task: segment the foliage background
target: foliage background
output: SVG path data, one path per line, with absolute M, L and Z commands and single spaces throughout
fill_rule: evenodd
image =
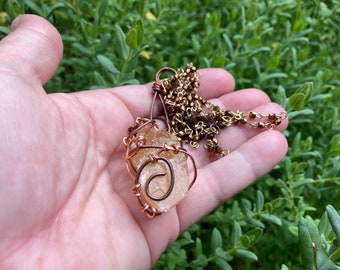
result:
M 63 1 L 44 0 L 32 1 L 7 0 L 0 2 L 0 38 L 9 33 L 9 25 L 18 14 L 31 13 L 40 15 L 51 21 L 61 33 L 65 45 L 64 57 L 56 75 L 45 87 L 47 92 L 70 92 L 82 89 L 91 89 L 152 81 L 157 70 L 163 66 L 182 67 L 189 61 L 200 67 L 221 67 L 231 72 L 237 80 L 237 88 L 257 87 L 267 92 L 273 100 L 284 106 L 289 113 L 290 125 L 285 134 L 289 142 L 289 151 L 285 159 L 260 181 L 237 195 L 187 231 L 163 254 L 153 269 L 340 269 L 340 218 L 335 209 L 340 209 L 340 157 L 339 113 L 340 97 L 340 2 L 336 0 L 321 1 L 285 0 L 229 0 L 144 1 L 114 0 L 79 0 Z

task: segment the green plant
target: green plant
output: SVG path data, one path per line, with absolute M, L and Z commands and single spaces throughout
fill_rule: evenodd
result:
M 220 67 L 228 70 L 236 77 L 237 89 L 251 87 L 261 88 L 274 100 L 286 108 L 290 122 L 285 134 L 289 143 L 289 151 L 284 160 L 258 182 L 234 197 L 184 233 L 160 258 L 153 269 L 339 269 L 339 219 L 336 209 L 340 209 L 340 164 L 340 55 L 338 27 L 340 23 L 340 4 L 339 0 L 309 1 L 295 0 L 223 1 L 219 0 L 129 1 L 109 0 L 91 1 L 87 0 L 59 1 L 45 0 L 33 1 L 5 0 L 0 6 L 0 35 L 3 36 L 9 32 L 8 26 L 17 15 L 24 13 L 35 13 L 48 19 L 56 26 L 62 35 L 65 47 L 64 57 L 55 77 L 45 87 L 47 92 L 64 92 L 146 82 L 153 80 L 157 70 L 163 66 L 182 67 L 188 62 L 192 62 L 198 67 Z
M 317 223 L 310 218 L 301 218 L 298 225 L 299 239 L 299 243 L 301 254 L 302 263 L 306 269 L 321 269 L 336 270 L 338 268 L 335 262 L 340 256 L 340 217 L 336 210 L 329 204 L 326 208 L 327 211 Z

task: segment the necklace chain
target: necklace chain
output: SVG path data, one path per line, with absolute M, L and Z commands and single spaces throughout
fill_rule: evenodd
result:
M 199 83 L 199 77 L 196 68 L 193 64 L 189 63 L 185 69 L 176 70 L 169 68 L 164 68 L 159 71 L 156 76 L 156 81 L 153 86 L 153 90 L 160 95 L 165 108 L 166 117 L 169 123 L 170 129 L 179 139 L 183 143 L 191 146 L 197 148 L 199 147 L 199 141 L 203 138 L 207 138 L 204 145 L 208 152 L 216 153 L 222 156 L 226 155 L 226 150 L 219 146 L 217 139 L 217 135 L 219 134 L 221 129 L 235 125 L 242 124 L 261 129 L 272 129 L 279 125 L 283 119 L 287 117 L 286 111 L 279 114 L 272 113 L 266 114 L 255 112 L 248 112 L 224 110 L 201 97 L 198 93 Z M 172 73 L 171 77 L 162 80 L 160 76 L 168 72 Z

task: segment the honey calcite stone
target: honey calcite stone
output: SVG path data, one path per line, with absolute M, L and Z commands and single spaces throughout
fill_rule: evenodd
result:
M 182 147 L 176 136 L 165 130 L 161 130 L 157 128 L 154 123 L 150 123 L 139 129 L 135 136 L 138 138 L 143 138 L 143 142 L 142 146 L 132 145 L 130 151 L 136 151 L 136 154 L 131 157 L 130 163 L 136 172 L 136 177 L 135 181 L 136 185 L 140 184 L 140 200 L 152 207 L 159 212 L 166 212 L 180 202 L 187 194 L 189 187 L 190 175 L 188 167 L 187 157 L 185 153 L 165 146 L 175 145 L 177 147 Z M 133 149 L 134 146 L 138 149 Z

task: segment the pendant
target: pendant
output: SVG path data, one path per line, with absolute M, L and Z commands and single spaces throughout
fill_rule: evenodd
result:
M 196 168 L 195 163 L 191 155 L 184 149 L 176 136 L 168 131 L 159 129 L 155 121 L 145 118 L 138 118 L 134 126 L 130 127 L 130 135 L 123 140 L 126 147 L 126 153 L 124 158 L 126 162 L 128 170 L 135 182 L 133 188 L 134 193 L 142 207 L 142 212 L 145 212 L 148 217 L 153 218 L 158 215 L 169 210 L 183 200 L 189 190 L 195 181 L 196 177 Z M 190 160 L 193 166 L 194 176 L 190 176 L 188 160 Z

